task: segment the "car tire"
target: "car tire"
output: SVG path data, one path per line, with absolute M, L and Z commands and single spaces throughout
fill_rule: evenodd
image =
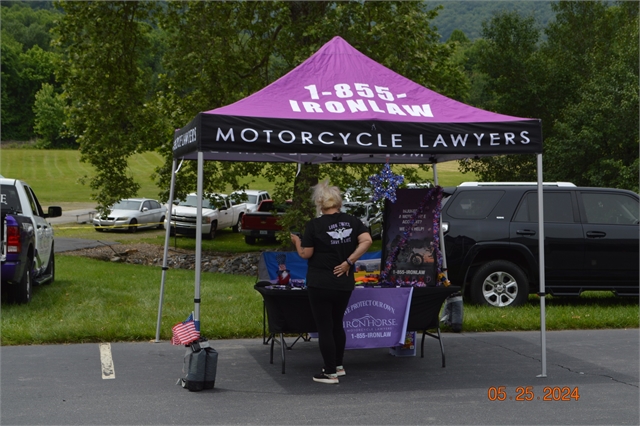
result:
M 472 279 L 470 294 L 472 302 L 481 305 L 488 305 L 497 307 L 516 306 L 522 305 L 528 300 L 529 288 L 529 284 L 526 275 L 520 267 L 511 262 L 503 260 L 495 260 L 486 263 L 479 268 Z
M 423 257 L 420 255 L 416 253 L 415 253 L 411 255 L 410 262 L 413 266 L 418 266 L 422 265 L 423 261 Z
M 240 232 L 242 228 L 241 223 L 243 215 L 241 214 L 239 217 L 236 225 L 232 227 L 232 231 L 235 233 L 239 233 Z
M 32 271 L 33 259 L 31 255 L 27 259 L 27 266 L 24 270 L 23 275 L 20 280 L 20 282 L 12 286 L 12 296 L 11 298 L 14 303 L 22 304 L 27 303 L 31 300 L 33 281 Z
M 256 242 L 256 237 L 252 236 L 245 236 L 245 243 L 250 245 L 254 245 Z
M 207 234 L 206 234 L 205 238 L 209 240 L 214 240 L 215 238 L 217 226 L 217 222 L 212 222 L 211 225 L 210 232 Z
M 165 217 L 166 216 L 162 216 L 160 220 L 160 222 L 157 227 L 157 229 L 164 229 Z
M 51 250 L 51 255 L 49 261 L 49 262 L 45 271 L 45 275 L 50 275 L 50 278 L 44 283 L 48 285 L 52 283 L 55 281 L 55 256 L 54 247 L 52 246 Z
M 138 228 L 137 225 L 138 223 L 136 219 L 132 219 L 129 224 L 129 231 L 130 233 L 134 233 L 137 232 Z

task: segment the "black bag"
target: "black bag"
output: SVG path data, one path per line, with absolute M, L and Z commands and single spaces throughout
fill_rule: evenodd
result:
M 192 343 L 185 354 L 183 366 L 183 372 L 187 376 L 178 381 L 182 386 L 190 391 L 200 391 L 204 389 L 211 389 L 214 387 L 217 369 L 217 365 L 218 355 L 217 351 L 209 346 L 209 342 L 204 338 L 200 338 L 199 341 Z
M 462 332 L 463 316 L 463 299 L 460 292 L 457 292 L 450 295 L 445 301 L 445 305 L 443 314 L 441 318 L 441 322 L 450 327 L 455 332 Z

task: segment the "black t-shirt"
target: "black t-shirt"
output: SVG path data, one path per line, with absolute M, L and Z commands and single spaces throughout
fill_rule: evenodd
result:
M 355 283 L 353 269 L 349 274 L 338 277 L 332 273 L 335 267 L 343 262 L 354 252 L 358 245 L 358 236 L 369 231 L 358 218 L 345 213 L 339 212 L 331 215 L 323 215 L 308 222 L 301 240 L 302 247 L 313 247 L 314 251 L 313 255 L 308 261 L 308 269 L 306 281 L 308 287 L 322 288 L 349 291 L 353 290 Z

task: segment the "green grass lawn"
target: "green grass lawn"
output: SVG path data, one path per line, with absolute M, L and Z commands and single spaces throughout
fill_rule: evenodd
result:
M 0 153 L 0 174 L 6 177 L 24 180 L 33 187 L 43 207 L 56 204 L 75 203 L 91 203 L 91 190 L 88 185 L 89 179 L 95 173 L 91 165 L 80 161 L 80 152 L 76 150 L 44 150 L 29 148 L 3 148 Z M 146 152 L 141 154 L 134 154 L 129 161 L 129 173 L 141 187 L 137 195 L 155 199 L 164 188 L 159 188 L 152 178 L 156 168 L 163 163 L 163 158 L 156 152 Z M 458 171 L 457 162 L 448 162 L 437 165 L 440 186 L 455 186 L 466 180 L 474 180 L 473 176 L 463 175 Z M 247 183 L 256 180 L 251 186 L 256 189 L 264 189 L 273 192 L 274 184 L 259 176 L 246 178 Z M 430 174 L 426 177 L 432 180 L 434 175 Z M 234 188 L 227 188 L 230 193 Z
M 2 304 L 2 345 L 130 341 L 147 341 L 155 339 L 156 324 L 162 272 L 160 267 L 114 263 L 73 256 L 58 255 L 57 260 L 57 279 L 53 284 L 35 287 L 32 302 L 24 305 Z M 201 273 L 201 333 L 211 339 L 253 338 L 262 336 L 262 298 L 253 288 L 256 277 L 211 273 Z M 547 297 L 546 329 L 551 330 L 613 328 L 638 328 L 638 300 L 634 298 L 618 298 L 607 292 L 591 292 L 576 299 Z M 469 305 L 464 306 L 464 332 L 485 331 L 540 330 L 540 310 L 537 296 L 532 296 L 524 307 L 499 309 Z M 195 272 L 187 270 L 168 270 L 166 276 L 161 333 L 161 340 L 170 340 L 172 326 L 185 318 L 193 309 Z
M 162 268 L 106 262 L 61 254 L 56 257 L 56 283 L 35 288 L 31 303 L 24 305 L 2 304 L 2 345 L 153 340 L 155 335 Z M 79 161 L 79 152 L 69 150 L 3 149 L 0 156 L 0 173 L 5 176 L 23 179 L 32 185 L 44 206 L 65 203 L 90 203 L 90 188 L 80 183 L 81 178 L 92 173 L 90 166 Z M 207 273 L 203 273 L 201 287 L 201 316 L 202 334 L 210 338 L 248 338 L 262 336 L 262 298 L 253 288 L 255 277 Z M 578 298 L 547 298 L 547 330 L 605 328 L 638 328 L 638 298 L 616 298 L 609 292 L 589 292 Z M 528 303 L 523 307 L 499 309 L 469 305 L 464 306 L 464 331 L 539 330 L 540 324 L 538 296 L 530 296 Z M 195 272 L 184 270 L 168 270 L 165 290 L 161 339 L 170 339 L 172 325 L 183 320 L 193 309 Z M 96 232 L 90 224 L 54 225 L 56 237 L 99 239 L 106 242 L 142 242 L 164 245 L 165 230 L 145 230 L 132 234 L 124 232 Z M 243 236 L 228 229 L 219 231 L 214 241 L 203 240 L 202 250 L 212 252 L 242 252 L 272 250 L 279 247 L 278 243 L 259 242 L 255 245 L 245 245 Z M 141 195 L 153 198 L 159 191 L 150 177 L 162 160 L 155 152 L 135 155 L 131 161 L 131 173 L 142 186 Z M 455 162 L 438 164 L 440 185 L 448 186 L 475 179 L 459 174 Z M 195 249 L 195 239 L 183 236 L 170 239 L 171 246 L 183 249 Z M 267 181 L 257 181 L 261 188 L 272 190 Z M 377 239 L 370 250 L 380 250 L 381 242 Z

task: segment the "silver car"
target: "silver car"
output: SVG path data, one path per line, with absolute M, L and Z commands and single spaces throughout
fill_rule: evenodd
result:
M 163 229 L 166 212 L 166 206 L 161 205 L 157 200 L 142 198 L 123 199 L 111 207 L 108 216 L 96 216 L 93 221 L 96 231 L 123 229 L 131 232 L 135 232 L 140 228 L 154 228 Z

